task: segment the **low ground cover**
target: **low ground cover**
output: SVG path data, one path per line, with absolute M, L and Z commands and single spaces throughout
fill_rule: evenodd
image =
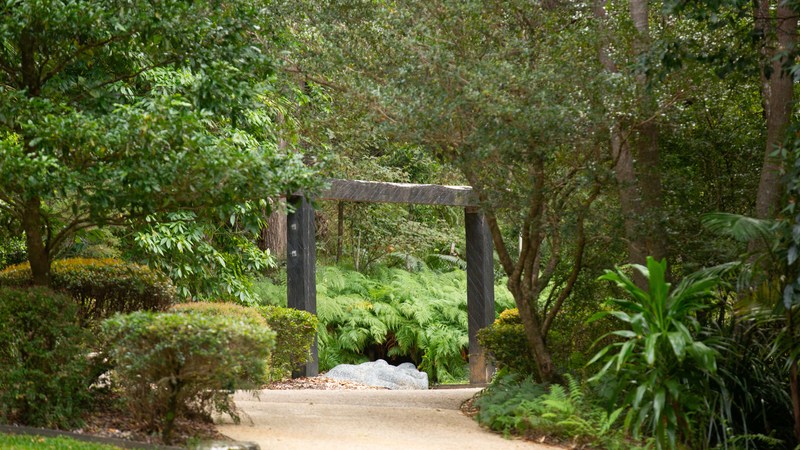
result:
M 84 442 L 63 437 L 49 438 L 34 436 L 7 434 L 0 433 L 0 450 L 104 450 L 119 450 L 119 447 L 95 443 Z

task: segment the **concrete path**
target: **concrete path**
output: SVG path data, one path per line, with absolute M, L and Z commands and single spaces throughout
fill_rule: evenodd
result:
M 460 405 L 480 389 L 448 389 L 419 391 L 366 390 L 266 390 L 258 392 L 258 398 L 243 392 L 235 394 L 235 402 L 242 414 L 241 425 L 234 425 L 228 417 L 220 418 L 217 427 L 224 434 L 236 440 L 257 442 L 263 450 L 306 449 L 340 450 L 373 450 L 382 449 L 415 450 L 512 449 L 545 450 L 553 447 L 514 440 L 507 440 L 482 428 L 475 421 L 461 414 Z

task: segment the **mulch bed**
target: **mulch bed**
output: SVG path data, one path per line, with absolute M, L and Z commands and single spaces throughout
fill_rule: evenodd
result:
M 114 405 L 113 399 L 104 399 L 107 401 L 100 402 L 96 408 L 84 417 L 84 427 L 79 429 L 69 430 L 74 433 L 113 438 L 158 445 L 165 445 L 159 431 L 153 432 L 148 430 L 145 424 L 136 420 L 124 406 Z M 217 431 L 210 417 L 197 416 L 189 418 L 180 417 L 175 419 L 171 446 L 187 447 L 194 442 L 216 440 L 232 440 Z
M 330 379 L 323 376 L 317 377 L 309 377 L 286 380 L 265 385 L 263 389 L 274 390 L 298 390 L 302 389 L 325 390 L 386 390 L 386 388 L 370 386 L 359 383 Z

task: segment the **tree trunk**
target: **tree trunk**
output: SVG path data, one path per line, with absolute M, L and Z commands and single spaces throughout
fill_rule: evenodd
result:
M 642 97 L 639 102 L 644 122 L 637 125 L 634 130 L 636 135 L 637 173 L 636 177 L 641 199 L 641 212 L 640 221 L 644 222 L 644 235 L 638 241 L 644 241 L 642 262 L 636 262 L 642 265 L 646 256 L 652 256 L 658 261 L 668 258 L 667 234 L 661 222 L 663 206 L 661 179 L 659 164 L 658 125 L 654 122 L 653 98 L 646 93 L 646 77 L 640 74 L 637 79 Z M 638 34 L 633 47 L 640 53 L 646 51 L 650 40 L 648 0 L 630 0 L 630 15 Z M 647 283 L 642 277 L 635 282 L 639 288 L 647 290 Z
M 566 385 L 564 378 L 558 373 L 558 369 L 553 360 L 551 353 L 547 347 L 540 323 L 535 313 L 531 311 L 530 302 L 526 300 L 517 303 L 521 321 L 526 334 L 527 340 L 531 348 L 536 366 L 542 381 L 546 383 Z
M 642 216 L 641 206 L 637 186 L 633 159 L 627 139 L 623 137 L 620 128 L 616 126 L 612 130 L 611 144 L 612 156 L 616 162 L 615 167 L 615 176 L 619 189 L 620 206 L 624 223 L 625 235 L 627 240 L 628 260 L 631 264 L 646 264 L 645 242 L 637 228 L 637 222 Z M 638 271 L 634 271 L 634 282 L 640 289 L 645 289 L 648 283 L 647 278 Z
M 40 210 L 41 200 L 39 197 L 33 197 L 24 203 L 22 214 L 22 226 L 26 236 L 27 251 L 32 273 L 33 285 L 51 287 L 52 281 L 48 251 L 44 243 L 44 238 L 42 218 Z
M 785 58 L 770 62 L 780 51 L 793 48 L 797 41 L 796 36 L 798 21 L 796 13 L 783 2 L 779 2 L 776 9 L 775 28 L 771 26 L 771 17 L 770 12 L 771 0 L 759 0 L 758 4 L 759 8 L 755 11 L 755 26 L 763 37 L 762 57 L 765 65 L 761 73 L 761 91 L 767 130 L 767 141 L 756 203 L 756 213 L 758 218 L 764 219 L 775 218 L 780 209 L 779 200 L 782 193 L 777 165 L 770 156 L 776 147 L 780 145 L 784 133 L 791 120 L 791 103 L 793 99 L 793 82 L 792 75 L 784 70 L 784 66 L 787 62 Z
M 261 230 L 258 242 L 258 246 L 262 251 L 269 249 L 271 254 L 279 257 L 283 257 L 286 251 L 287 237 L 287 216 L 282 203 L 277 203 L 270 199 L 270 202 L 273 206 L 271 214 L 265 218 L 266 224 Z
M 663 211 L 663 203 L 660 171 L 659 167 L 658 126 L 651 122 L 637 126 L 638 138 L 638 181 L 641 193 L 643 214 L 642 219 L 645 223 L 646 236 L 645 241 L 645 253 L 660 262 L 664 259 L 668 259 L 667 236 L 665 228 L 661 222 Z
M 645 265 L 647 256 L 652 256 L 659 261 L 668 257 L 667 234 L 660 222 L 663 208 L 661 177 L 659 167 L 658 126 L 647 116 L 652 114 L 651 97 L 645 93 L 640 101 L 640 105 L 645 122 L 641 123 L 630 130 L 625 130 L 620 123 L 612 127 L 610 143 L 612 157 L 615 161 L 615 175 L 619 190 L 620 205 L 623 218 L 630 263 Z M 631 0 L 630 7 L 631 19 L 639 35 L 634 43 L 634 49 L 639 52 L 645 51 L 649 40 L 648 4 L 646 0 Z M 601 41 L 598 47 L 598 59 L 607 71 L 613 73 L 619 72 L 616 65 L 611 59 L 607 50 L 608 42 Z M 607 14 L 602 3 L 597 2 L 593 7 L 594 16 L 599 20 L 601 32 L 608 30 L 605 24 Z M 639 271 L 634 271 L 634 284 L 645 291 L 648 287 L 648 281 Z M 637 79 L 641 92 L 645 92 L 646 79 L 640 75 Z M 637 156 L 637 165 L 634 167 L 634 152 Z

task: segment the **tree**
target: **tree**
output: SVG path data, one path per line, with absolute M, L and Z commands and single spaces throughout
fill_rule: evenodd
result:
M 612 127 L 609 148 L 615 164 L 615 177 L 619 187 L 619 197 L 628 249 L 629 261 L 634 264 L 644 265 L 647 256 L 652 256 L 658 261 L 668 258 L 667 236 L 664 228 L 660 222 L 663 215 L 663 207 L 659 150 L 659 126 L 657 114 L 661 108 L 654 96 L 647 91 L 646 79 L 643 74 L 637 74 L 627 70 L 623 76 L 634 77 L 636 108 L 627 114 L 617 111 L 621 118 Z M 629 16 L 635 30 L 630 38 L 632 55 L 621 55 L 627 59 L 635 59 L 638 55 L 647 51 L 651 38 L 648 2 L 644 0 L 631 0 L 629 4 Z M 600 3 L 593 5 L 593 13 L 605 40 L 598 45 L 598 59 L 609 74 L 620 74 L 620 65 L 627 65 L 622 61 L 616 60 L 609 51 L 607 13 L 604 6 Z M 647 288 L 647 279 L 640 273 L 634 272 L 634 280 L 639 288 Z
M 301 75 L 310 83 L 330 88 L 360 101 L 373 128 L 399 142 L 416 144 L 457 167 L 479 195 L 503 269 L 509 277 L 508 288 L 513 293 L 542 380 L 549 382 L 562 382 L 547 345 L 547 332 L 570 294 L 585 262 L 584 257 L 602 242 L 595 237 L 603 219 L 592 216 L 593 207 L 608 179 L 610 159 L 601 151 L 608 129 L 598 98 L 608 78 L 584 75 L 597 72 L 595 60 L 573 55 L 590 55 L 594 39 L 592 31 L 576 25 L 575 10 L 532 7 L 528 2 L 439 2 L 415 1 L 402 3 L 346 2 L 279 3 L 272 13 L 305 44 L 291 55 L 283 53 L 283 70 Z M 516 253 L 519 234 L 522 238 L 521 252 Z
M 766 132 L 766 142 L 756 202 L 757 217 L 764 219 L 774 218 L 780 211 L 780 198 L 783 194 L 779 173 L 779 167 L 773 154 L 783 140 L 792 119 L 792 104 L 794 100 L 794 75 L 797 71 L 796 58 L 798 54 L 797 43 L 798 15 L 796 3 L 772 0 L 760 0 L 753 2 L 738 0 L 711 1 L 674 0 L 665 3 L 664 9 L 673 16 L 690 18 L 706 26 L 710 33 L 727 30 L 725 45 L 713 41 L 684 36 L 676 36 L 668 43 L 661 43 L 657 52 L 660 56 L 652 58 L 658 62 L 661 68 L 650 67 L 650 70 L 667 72 L 689 60 L 698 60 L 714 66 L 720 76 L 724 77 L 735 71 L 759 78 L 761 96 Z
M 260 5 L 246 1 L 42 0 L 16 0 L 0 5 L 0 86 L 0 209 L 22 224 L 35 285 L 50 285 L 50 262 L 62 243 L 72 234 L 92 226 L 142 221 L 147 215 L 171 211 L 196 211 L 211 207 L 223 218 L 245 200 L 271 197 L 302 188 L 313 190 L 315 184 L 299 157 L 279 153 L 256 112 L 269 90 L 270 61 L 253 44 L 259 29 L 255 24 Z

